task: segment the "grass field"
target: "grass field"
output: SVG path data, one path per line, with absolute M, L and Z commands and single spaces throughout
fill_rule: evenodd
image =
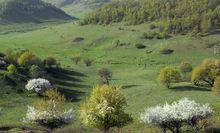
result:
M 52 56 L 57 58 L 63 67 L 71 71 L 65 71 L 60 74 L 56 74 L 61 76 L 54 80 L 57 87 L 67 90 L 74 96 L 74 100 L 67 104 L 77 110 L 79 103 L 89 95 L 93 87 L 99 83 L 99 77 L 96 72 L 101 68 L 109 68 L 113 73 L 113 79 L 110 83 L 122 86 L 123 92 L 127 98 L 128 106 L 125 110 L 133 115 L 134 122 L 124 128 L 124 130 L 134 132 L 153 132 L 149 125 L 145 125 L 140 123 L 138 118 L 140 113 L 147 107 L 174 101 L 184 97 L 188 97 L 202 103 L 208 103 L 214 108 L 215 113 L 212 119 L 215 126 L 220 126 L 220 98 L 211 95 L 210 88 L 198 88 L 187 82 L 183 83 L 175 84 L 172 89 L 168 89 L 156 82 L 157 75 L 160 68 L 169 65 L 177 66 L 183 61 L 190 61 L 195 66 L 199 64 L 203 59 L 210 58 L 219 58 L 219 55 L 214 55 L 213 48 L 206 48 L 205 40 L 220 41 L 220 34 L 215 34 L 204 37 L 192 37 L 187 35 L 183 36 L 179 35 L 165 40 L 151 40 L 141 39 L 142 34 L 148 31 L 148 24 L 132 26 L 127 26 L 123 24 L 114 24 L 106 26 L 94 25 L 80 26 L 72 22 L 53 24 L 47 24 L 36 26 L 31 30 L 27 27 L 21 28 L 21 32 L 17 31 L 3 32 L 9 31 L 12 27 L 0 27 L 0 36 L 0 51 L 4 51 L 9 48 L 18 49 L 29 49 L 42 58 Z M 25 125 L 22 121 L 28 105 L 37 99 L 37 97 L 28 96 L 25 94 L 18 94 L 9 90 L 14 88 L 4 85 L 1 89 L 0 105 L 3 109 L 3 114 L 0 120 L 0 125 Z M 76 54 L 80 54 L 84 58 L 90 58 L 94 61 L 92 67 L 86 67 L 82 61 L 78 66 L 71 61 L 71 57 Z M 174 53 L 169 55 L 161 55 L 159 51 L 164 48 L 174 49 Z M 135 46 L 136 43 L 142 43 L 147 46 L 145 49 L 137 49 Z M 77 43 L 72 41 L 77 37 L 82 37 L 86 40 Z M 66 128 L 82 126 L 77 119 L 71 126 Z M 114 43 L 117 39 L 121 41 L 127 45 L 118 46 Z

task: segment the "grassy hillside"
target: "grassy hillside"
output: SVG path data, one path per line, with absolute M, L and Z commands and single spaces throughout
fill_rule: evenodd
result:
M 4 0 L 0 2 L 0 23 L 21 23 L 32 22 L 37 23 L 46 21 L 61 20 L 66 20 L 71 19 L 71 17 L 61 10 L 50 4 L 44 2 L 40 0 Z
M 99 83 L 99 77 L 96 72 L 101 68 L 105 67 L 110 69 L 113 73 L 113 79 L 112 84 L 121 85 L 124 93 L 128 102 L 127 112 L 131 113 L 134 118 L 134 122 L 122 129 L 124 131 L 137 133 L 142 132 L 157 132 L 158 130 L 148 125 L 141 124 L 138 117 L 140 113 L 147 107 L 174 101 L 184 97 L 188 97 L 202 103 L 208 103 L 214 108 L 215 112 L 212 118 L 214 126 L 220 126 L 220 98 L 212 95 L 209 87 L 196 87 L 189 82 L 185 82 L 177 84 L 171 89 L 167 89 L 166 87 L 159 85 L 156 81 L 159 69 L 165 66 L 170 65 L 178 67 L 182 61 L 190 61 L 194 67 L 200 63 L 204 58 L 215 58 L 219 59 L 219 55 L 215 55 L 213 47 L 207 47 L 208 42 L 219 42 L 220 34 L 214 34 L 204 37 L 184 35 L 180 35 L 167 39 L 160 40 L 156 39 L 149 40 L 142 38 L 143 33 L 149 31 L 149 24 L 144 24 L 132 26 L 127 26 L 122 23 L 109 25 L 108 26 L 94 25 L 79 26 L 72 23 L 55 25 L 45 25 L 45 28 L 22 33 L 12 32 L 6 34 L 0 35 L 0 51 L 4 51 L 9 48 L 20 49 L 29 49 L 42 58 L 49 56 L 53 56 L 59 60 L 63 67 L 83 74 L 84 76 L 73 74 L 66 75 L 67 78 L 61 78 L 57 85 L 60 89 L 67 88 L 72 91 L 77 100 L 68 103 L 68 107 L 73 107 L 77 110 L 80 102 L 84 100 L 90 93 L 93 87 Z M 26 107 L 38 98 L 15 93 L 10 91 L 10 87 L 5 86 L 0 99 L 0 105 L 3 109 L 3 115 L 0 120 L 0 125 L 26 125 L 20 120 L 25 116 Z M 92 58 L 94 61 L 91 67 L 86 67 L 82 61 L 77 65 L 71 61 L 71 57 L 76 54 L 80 54 L 84 58 Z M 89 129 L 82 126 L 78 119 L 71 125 L 59 130 L 65 133 L 67 130 L 82 129 L 81 132 L 88 132 Z M 163 49 L 171 49 L 175 51 L 171 54 L 165 55 L 159 52 Z M 134 46 L 137 42 L 145 45 L 146 49 L 138 49 Z M 85 41 L 77 42 L 72 41 L 77 37 L 83 37 Z M 121 45 L 115 44 L 119 40 Z M 31 126 L 41 128 L 36 125 Z M 75 84 L 80 84 L 80 86 L 74 85 Z M 81 80 L 74 80 L 76 78 Z
M 104 4 L 108 3 L 113 0 L 42 0 L 44 1 L 52 4 L 64 10 L 69 14 L 70 14 L 79 18 L 82 18 L 85 14 L 86 13 L 90 12 L 92 9 L 97 8 L 103 5 Z

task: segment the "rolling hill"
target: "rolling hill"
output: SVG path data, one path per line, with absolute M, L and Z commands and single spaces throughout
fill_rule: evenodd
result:
M 112 1 L 113 0 L 42 0 L 49 3 L 50 3 L 55 6 L 62 9 L 67 12 L 67 13 L 78 17 L 82 17 L 83 16 L 87 13 L 94 9 L 103 5 Z
M 40 0 L 5 0 L 0 2 L 0 23 L 19 23 L 32 22 L 37 23 L 46 21 L 61 20 L 67 20 L 72 18 L 72 17 L 68 15 L 63 11 L 50 4 L 47 3 Z

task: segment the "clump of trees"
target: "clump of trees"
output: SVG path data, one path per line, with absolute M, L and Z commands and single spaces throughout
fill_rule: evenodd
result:
M 122 1 L 114 1 L 109 4 L 103 6 L 87 15 L 87 16 L 79 23 L 83 25 L 88 24 L 108 24 L 112 23 L 125 21 L 131 24 L 138 24 L 151 21 L 155 23 L 153 29 L 157 28 L 164 32 L 168 33 L 177 34 L 183 34 L 191 32 L 195 32 L 197 33 L 202 32 L 204 33 L 212 31 L 215 28 L 219 27 L 220 19 L 220 2 L 217 0 L 175 0 L 176 1 L 168 0 L 141 0 L 137 1 L 129 0 L 124 0 Z
M 120 127 L 125 125 L 129 123 L 132 119 L 128 113 L 127 115 L 124 111 L 125 106 L 126 108 L 126 100 L 124 96 L 121 92 L 119 87 L 114 86 L 110 86 L 104 85 L 106 86 L 98 86 L 94 88 L 92 93 L 90 97 L 84 102 L 80 105 L 80 119 L 81 117 L 83 123 L 86 125 L 101 129 L 105 132 L 110 131 L 108 130 L 112 127 Z
M 28 106 L 28 107 L 25 119 L 24 117 L 24 122 L 31 123 L 36 123 L 43 126 L 47 127 L 51 129 L 55 128 L 68 124 L 72 122 L 74 118 L 74 113 L 73 109 L 70 109 L 66 110 L 64 104 L 66 100 L 64 96 L 59 93 L 56 89 L 52 89 L 46 91 L 43 96 L 44 96 L 43 99 L 42 99 L 38 101 L 32 106 Z
M 181 79 L 181 74 L 179 70 L 173 67 L 169 66 L 166 67 L 161 69 L 159 73 L 158 80 L 159 82 L 165 85 L 166 85 L 167 88 L 170 88 L 171 87 L 171 83 L 175 83 L 180 81 Z
M 176 102 L 174 102 L 170 104 L 166 104 L 162 106 L 159 106 L 148 108 L 140 115 L 140 119 L 143 123 L 147 123 L 155 125 L 161 128 L 161 129 L 164 133 L 168 130 L 169 130 L 174 133 L 180 133 L 183 129 L 183 127 L 187 126 L 187 131 L 196 133 L 201 132 L 201 131 L 207 124 L 206 120 L 212 115 L 213 111 L 213 109 L 207 104 L 203 105 L 198 103 L 193 100 L 190 100 L 186 98 L 184 98 Z

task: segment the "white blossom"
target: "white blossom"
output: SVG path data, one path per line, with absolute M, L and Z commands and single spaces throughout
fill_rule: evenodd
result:
M 0 60 L 0 68 L 2 66 L 6 66 L 6 62 L 2 60 Z
M 43 110 L 38 110 L 34 107 L 30 106 L 28 106 L 28 111 L 27 109 L 26 117 L 22 120 L 25 122 L 30 123 L 34 123 L 41 120 L 51 120 L 55 119 L 63 122 L 64 123 L 70 123 L 74 118 L 74 112 L 72 108 L 68 110 L 60 111 Z
M 36 79 L 33 79 L 28 81 L 27 86 L 26 84 L 25 88 L 30 91 L 33 90 L 39 94 L 43 94 L 46 90 L 53 88 L 52 87 L 51 83 L 47 80 L 45 79 L 40 78 Z
M 189 123 L 193 120 L 198 120 L 208 118 L 213 112 L 212 108 L 207 104 L 203 105 L 195 102 L 194 100 L 190 100 L 186 98 L 184 98 L 177 102 L 173 102 L 172 104 L 166 104 L 162 106 L 158 106 L 149 108 L 144 111 L 146 112 L 141 113 L 140 116 L 141 121 L 145 123 L 151 123 L 157 125 L 161 125 L 173 123 Z

